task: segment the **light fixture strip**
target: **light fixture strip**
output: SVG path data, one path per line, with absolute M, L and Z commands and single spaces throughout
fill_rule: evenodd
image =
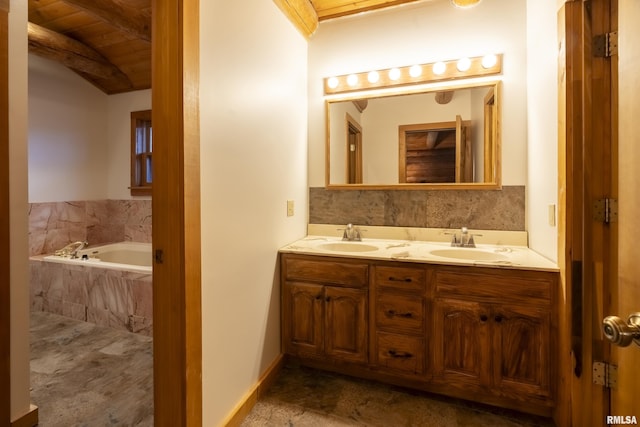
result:
M 453 80 L 499 74 L 502 70 L 502 54 L 495 54 L 495 64 L 487 67 L 487 60 L 483 66 L 483 56 L 468 58 L 470 62 L 469 68 L 463 71 L 458 70 L 459 59 L 446 61 L 439 61 L 434 63 L 420 64 L 421 73 L 417 74 L 415 65 L 381 70 L 377 70 L 377 80 L 369 78 L 371 71 L 331 77 L 324 79 L 324 91 L 326 95 L 362 90 L 393 87 L 425 83 Z M 436 74 L 443 65 L 445 66 L 444 71 Z M 437 63 L 436 72 L 434 72 L 434 67 Z

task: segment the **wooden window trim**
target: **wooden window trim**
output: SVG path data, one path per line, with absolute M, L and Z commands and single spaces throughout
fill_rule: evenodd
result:
M 138 152 L 138 143 L 137 138 L 140 127 L 139 124 L 140 121 L 146 121 L 151 122 L 151 110 L 144 110 L 131 112 L 131 172 L 130 187 L 131 195 L 138 196 L 150 196 L 152 193 L 152 183 L 145 180 L 147 159 L 151 159 L 152 154 L 152 150 L 148 150 L 143 152 Z

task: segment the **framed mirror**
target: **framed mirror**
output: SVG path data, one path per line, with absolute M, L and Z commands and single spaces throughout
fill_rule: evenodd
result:
M 423 87 L 412 91 L 367 95 L 353 93 L 348 97 L 326 100 L 327 137 L 326 150 L 326 188 L 338 188 L 467 189 L 496 189 L 501 187 L 500 160 L 500 95 L 501 83 L 496 80 L 455 85 Z

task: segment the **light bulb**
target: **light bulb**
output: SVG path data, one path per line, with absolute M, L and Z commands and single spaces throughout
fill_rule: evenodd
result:
M 482 59 L 482 64 L 483 68 L 487 69 L 492 67 L 496 65 L 497 61 L 497 56 L 494 54 L 487 54 L 489 55 L 485 55 Z
M 389 71 L 389 78 L 394 81 L 399 79 L 400 77 L 401 72 L 400 71 L 398 68 L 394 68 Z
M 471 61 L 470 59 L 465 57 L 458 60 L 457 65 L 457 69 L 462 72 L 469 70 L 469 69 L 471 65 Z
M 409 72 L 410 76 L 415 78 L 421 75 L 422 73 L 422 67 L 419 65 L 414 65 L 410 68 Z
M 379 73 L 376 71 L 372 71 L 368 73 L 368 81 L 371 83 L 377 83 L 379 80 Z
M 451 0 L 451 2 L 455 7 L 464 9 L 473 7 L 480 3 L 481 0 Z
M 339 81 L 337 77 L 330 77 L 328 80 L 328 87 L 332 89 L 334 89 L 338 87 Z
M 437 63 L 433 64 L 433 72 L 435 75 L 439 75 L 443 74 L 446 70 L 446 64 L 443 62 L 435 62 Z
M 356 85 L 358 82 L 358 76 L 354 74 L 352 74 L 347 77 L 347 84 L 352 87 Z

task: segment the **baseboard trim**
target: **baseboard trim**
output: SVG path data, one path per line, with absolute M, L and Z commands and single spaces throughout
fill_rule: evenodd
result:
M 39 422 L 38 413 L 38 408 L 36 405 L 30 404 L 30 409 L 28 413 L 17 419 L 11 422 L 11 427 L 32 427 L 36 426 Z
M 275 382 L 284 362 L 284 357 L 281 353 L 270 366 L 266 370 L 255 385 L 245 395 L 223 422 L 222 425 L 228 427 L 235 427 L 239 426 L 249 413 L 259 399 L 271 386 Z

